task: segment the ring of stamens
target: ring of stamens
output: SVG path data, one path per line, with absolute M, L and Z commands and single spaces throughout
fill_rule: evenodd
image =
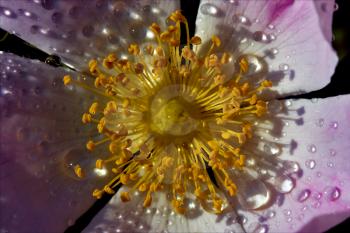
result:
M 202 41 L 198 35 L 190 38 L 187 20 L 179 11 L 175 11 L 168 17 L 169 25 L 163 32 L 158 24 L 154 23 L 148 28 L 155 34 L 155 43 L 145 45 L 142 49 L 138 44 L 131 44 L 128 48 L 131 59 L 119 59 L 116 54 L 110 54 L 100 62 L 92 59 L 89 63 L 89 71 L 94 78 L 93 85 L 67 75 L 62 79 L 65 85 L 77 85 L 101 97 L 99 102 L 93 102 L 88 110 L 82 116 L 82 123 L 95 125 L 100 136 L 96 139 L 89 139 L 86 144 L 87 150 L 94 152 L 98 146 L 108 147 L 108 155 L 96 155 L 96 169 L 108 168 L 115 176 L 103 187 L 93 191 L 93 196 L 99 198 L 105 193 L 114 195 L 114 188 L 121 184 L 131 187 L 129 191 L 120 193 L 120 197 L 123 202 L 132 200 L 130 193 L 137 191 L 145 194 L 143 207 L 151 206 L 153 194 L 158 191 L 168 191 L 171 195 L 171 204 L 178 213 L 186 213 L 184 202 L 187 193 L 193 193 L 201 204 L 211 201 L 211 206 L 202 205 L 208 211 L 221 214 L 227 201 L 220 190 L 225 190 L 229 196 L 234 196 L 238 189 L 230 175 L 231 171 L 244 169 L 245 157 L 240 148 L 253 134 L 252 122 L 266 113 L 266 103 L 258 98 L 260 91 L 272 86 L 270 81 L 264 80 L 255 86 L 243 81 L 240 77 L 248 71 L 248 62 L 243 58 L 238 61 L 239 70 L 230 78 L 222 72 L 232 58 L 228 53 L 218 55 L 214 52 L 221 44 L 220 39 L 214 35 L 211 41 L 211 45 L 205 55 L 199 56 L 196 52 Z M 187 41 L 185 46 L 180 46 L 181 24 L 185 24 Z M 74 169 L 77 177 L 84 178 L 84 170 L 77 164 Z M 215 182 L 209 173 L 208 167 L 213 171 Z

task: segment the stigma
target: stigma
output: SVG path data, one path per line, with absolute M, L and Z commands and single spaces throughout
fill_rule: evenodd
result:
M 175 11 L 167 18 L 167 28 L 162 28 L 156 23 L 150 24 L 149 29 L 154 35 L 154 41 L 143 45 L 131 43 L 127 49 L 129 58 L 119 58 L 117 54 L 110 53 L 101 61 L 91 60 L 88 65 L 90 78 L 65 76 L 63 80 L 65 85 L 75 85 L 93 93 L 98 98 L 81 116 L 82 124 L 93 126 L 96 130 L 85 143 L 86 150 L 90 151 L 96 162 L 96 169 L 110 172 L 114 176 L 101 187 L 97 187 L 91 194 L 98 199 L 105 194 L 114 194 L 117 186 L 124 185 L 129 189 L 119 195 L 123 202 L 132 201 L 132 192 L 139 192 L 144 194 L 143 207 L 150 207 L 153 197 L 157 192 L 166 192 L 173 209 L 180 214 L 186 213 L 185 199 L 188 193 L 192 193 L 206 211 L 219 214 L 228 206 L 227 197 L 236 196 L 237 190 L 233 173 L 244 170 L 246 156 L 240 148 L 254 136 L 254 121 L 266 113 L 266 103 L 259 98 L 263 90 L 272 86 L 271 82 L 265 79 L 253 84 L 241 77 L 249 71 L 249 64 L 246 57 L 234 58 L 227 52 L 218 52 L 222 44 L 218 36 L 213 35 L 205 51 L 198 49 L 202 44 L 201 38 L 197 36 L 190 37 L 187 19 L 182 15 L 181 11 Z M 78 178 L 84 178 L 85 171 L 80 165 L 76 165 L 73 170 Z M 231 74 L 226 71 L 232 58 L 237 60 L 235 71 Z M 182 24 L 185 28 L 186 42 L 183 46 L 180 42 Z

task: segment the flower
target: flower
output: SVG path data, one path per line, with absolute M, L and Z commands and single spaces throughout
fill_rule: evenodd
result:
M 125 184 L 86 229 L 87 232 L 106 231 L 129 231 L 222 232 L 226 231 L 271 232 L 307 231 L 310 221 L 318 226 L 314 231 L 323 231 L 349 216 L 349 196 L 344 194 L 349 187 L 349 165 L 346 161 L 349 141 L 349 96 L 344 96 L 311 100 L 280 100 L 276 98 L 318 89 L 327 84 L 337 61 L 330 44 L 333 1 L 202 1 L 199 7 L 196 36 L 190 38 L 186 27 L 187 21 L 178 9 L 178 1 L 92 1 L 86 2 L 62 1 L 35 1 L 1 2 L 1 27 L 18 35 L 46 51 L 58 54 L 70 69 L 55 68 L 6 53 L 1 53 L 1 110 L 1 151 L 0 202 L 2 206 L 0 229 L 5 232 L 61 232 L 74 222 L 103 193 L 112 194 L 120 183 Z M 187 47 L 179 49 L 180 24 L 185 25 Z M 336 117 L 329 109 L 337 112 Z

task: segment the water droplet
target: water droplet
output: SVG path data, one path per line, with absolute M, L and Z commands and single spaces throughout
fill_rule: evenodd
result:
M 253 209 L 257 209 L 263 206 L 267 203 L 268 203 L 271 197 L 270 192 L 262 181 L 253 179 L 249 180 L 248 178 L 243 180 L 241 181 L 243 182 L 238 181 L 237 184 L 239 192 L 237 193 L 238 199 L 243 208 L 252 210 Z
M 86 37 L 91 37 L 93 35 L 94 31 L 94 29 L 92 25 L 87 25 L 83 27 L 82 30 L 82 34 Z
M 321 177 L 322 175 L 322 173 L 320 172 L 318 172 L 316 173 L 317 177 Z
M 256 41 L 260 42 L 264 42 L 264 43 L 268 42 L 268 38 L 266 34 L 263 32 L 261 31 L 257 31 L 253 33 L 253 39 Z
M 289 217 L 285 220 L 290 223 L 291 221 L 292 223 L 293 218 L 291 217 Z
M 299 194 L 298 199 L 299 202 L 303 202 L 307 200 L 310 196 L 311 192 L 309 189 L 306 189 L 304 190 Z
M 315 201 L 317 202 L 312 203 L 312 207 L 317 209 L 318 208 L 321 206 L 321 202 L 319 201 Z
M 268 211 L 266 215 L 268 219 L 269 218 L 272 218 L 276 216 L 276 212 L 271 210 L 269 211 Z
M 307 150 L 311 153 L 315 153 L 317 150 L 316 146 L 314 144 L 310 144 L 309 146 L 308 144 Z
M 45 59 L 45 63 L 53 66 L 57 67 L 61 65 L 61 61 L 60 57 L 59 57 L 56 55 L 50 55 Z
M 274 33 L 269 34 L 267 37 L 269 42 L 270 41 L 275 41 L 277 37 L 276 36 Z
M 266 70 L 266 65 L 261 58 L 253 55 L 244 55 L 238 59 L 237 62 L 237 70 L 239 70 L 239 61 L 244 58 L 248 63 L 248 70 L 246 74 L 247 75 L 251 75 L 255 74 L 260 73 Z
M 217 7 L 212 4 L 208 3 L 203 4 L 200 8 L 200 11 L 204 14 L 206 15 L 217 16 L 217 15 L 219 11 Z
M 307 160 L 305 163 L 306 167 L 308 167 L 310 169 L 314 169 L 316 165 L 316 164 L 315 160 Z
M 263 225 L 259 224 L 258 225 L 252 232 L 255 233 L 267 233 L 268 231 L 268 226 L 264 224 Z
M 266 153 L 270 155 L 275 155 L 275 156 L 280 154 L 281 150 L 279 146 L 275 143 L 272 143 L 268 142 L 270 143 L 265 143 L 263 148 L 265 153 Z
M 0 14 L 5 16 L 9 18 L 16 18 L 17 16 L 13 11 L 7 8 L 3 7 L 0 6 Z
M 321 118 L 317 120 L 315 124 L 317 125 L 315 126 L 322 127 L 323 127 L 324 123 L 324 119 L 322 118 Z
M 329 154 L 330 152 L 330 156 L 334 157 L 336 155 L 336 151 L 334 149 L 330 149 Z
M 287 64 L 280 64 L 279 67 L 280 70 L 283 71 L 288 71 L 289 69 L 289 65 Z
M 333 168 L 334 167 L 334 163 L 332 162 L 328 162 L 327 165 L 329 168 Z
M 330 201 L 334 201 L 338 200 L 341 196 L 341 189 L 335 186 L 332 187 L 328 186 L 324 191 L 324 192 L 326 199 Z
M 234 15 L 233 17 L 233 21 L 236 22 L 246 25 L 250 25 L 250 22 L 248 18 L 242 15 Z
M 283 211 L 284 215 L 286 216 L 290 216 L 292 212 L 290 211 L 292 210 L 286 209 L 284 210 Z
M 63 14 L 59 12 L 54 12 L 51 16 L 51 18 L 52 22 L 57 24 L 61 23 L 63 18 Z
M 331 128 L 336 129 L 338 128 L 338 122 L 336 121 L 334 121 L 330 123 Z
M 293 179 L 288 176 L 284 175 L 277 177 L 275 182 L 275 186 L 276 190 L 280 192 L 281 193 L 288 193 L 292 191 L 295 186 L 295 183 Z
M 292 106 L 292 101 L 288 100 L 286 100 L 285 103 L 286 107 L 288 107 Z
M 285 173 L 291 174 L 292 173 L 296 173 L 300 171 L 300 167 L 299 163 L 298 163 L 294 161 L 283 161 L 283 166 Z
M 272 48 L 274 49 L 271 49 L 272 54 L 276 55 L 277 53 L 278 55 L 279 51 L 277 48 Z
M 334 5 L 334 9 L 332 10 L 336 11 L 340 8 L 339 7 L 338 3 L 335 3 Z
M 53 0 L 41 0 L 41 4 L 44 9 L 48 10 L 52 10 L 55 6 L 55 1 Z

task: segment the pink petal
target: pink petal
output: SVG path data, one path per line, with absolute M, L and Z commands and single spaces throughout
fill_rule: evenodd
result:
M 168 14 L 179 6 L 179 2 L 175 0 L 159 1 L 155 0 L 139 1 L 134 0 L 126 1 L 105 1 L 101 0 L 89 1 L 72 1 L 68 0 L 58 1 L 49 0 L 43 1 L 34 1 L 13 0 L 9 1 L 1 1 L 0 6 L 0 17 L 1 27 L 6 30 L 19 36 L 25 40 L 50 54 L 56 54 L 60 56 L 64 62 L 80 70 L 86 68 L 86 62 L 92 58 L 107 56 L 111 51 L 125 54 L 128 44 L 136 42 L 143 42 L 147 40 L 147 27 L 153 22 L 163 23 Z
M 332 16 L 334 5 L 334 1 L 315 0 L 311 1 L 297 0 L 275 0 L 219 1 L 203 0 L 200 5 L 196 23 L 197 27 L 196 33 L 201 36 L 204 42 L 208 42 L 214 33 L 222 39 L 222 45 L 220 50 L 233 53 L 233 64 L 244 54 L 254 55 L 261 58 L 262 62 L 251 61 L 252 71 L 257 75 L 264 76 L 274 82 L 274 89 L 277 96 L 308 92 L 319 89 L 328 84 L 337 63 L 337 57 L 330 44 Z
M 350 197 L 348 193 L 350 189 L 350 165 L 349 161 L 350 139 L 350 94 L 326 99 L 302 100 L 289 100 L 281 102 L 289 111 L 277 115 L 284 127 L 271 128 L 269 133 L 278 131 L 282 128 L 282 137 L 275 139 L 266 133 L 262 136 L 267 140 L 271 140 L 274 145 L 281 145 L 282 153 L 275 158 L 287 164 L 291 161 L 297 162 L 301 169 L 297 174 L 289 175 L 295 180 L 295 187 L 292 192 L 278 197 L 270 208 L 264 210 L 244 213 L 250 223 L 247 227 L 251 224 L 267 224 L 269 232 L 323 232 L 350 216 Z M 278 104 L 274 102 L 275 109 Z
M 0 177 L 0 226 L 1 232 L 62 232 L 80 216 L 95 201 L 92 197 L 91 193 L 96 184 L 101 178 L 91 175 L 90 181 L 77 179 L 71 166 L 78 162 L 86 166 L 95 166 L 90 154 L 85 153 L 84 147 L 89 132 L 81 126 L 80 119 L 81 112 L 88 108 L 86 99 L 90 96 L 80 91 L 66 89 L 62 83 L 63 75 L 69 73 L 63 69 L 50 67 L 42 63 L 25 59 L 10 54 L 0 53 L 1 86 L 0 106 L 1 110 Z
M 152 206 L 148 208 L 143 208 L 142 205 L 144 197 L 140 194 L 133 196 L 131 201 L 126 203 L 120 202 L 119 193 L 126 190 L 121 189 L 94 219 L 84 231 L 88 233 L 99 232 L 188 232 L 243 232 L 241 225 L 237 223 L 236 216 L 233 212 L 223 215 L 217 215 L 206 212 L 201 208 L 197 202 L 190 200 L 186 205 L 191 206 L 185 216 L 176 214 L 172 209 L 169 202 L 166 198 L 165 194 L 158 192 L 154 194 Z

